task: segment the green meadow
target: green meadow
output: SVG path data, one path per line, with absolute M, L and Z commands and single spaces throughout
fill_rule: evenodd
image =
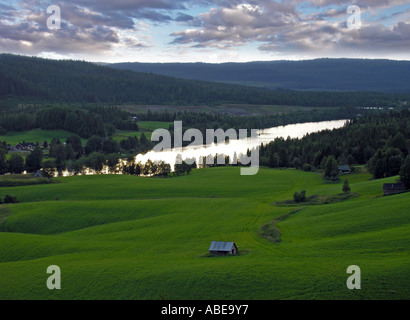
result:
M 49 144 L 53 138 L 58 138 L 62 141 L 64 141 L 68 138 L 74 134 L 64 130 L 47 130 L 35 129 L 30 131 L 22 132 L 10 132 L 5 135 L 0 136 L 0 141 L 6 141 L 8 144 L 15 145 L 24 141 L 28 143 L 29 142 L 35 143 L 38 142 L 41 144 L 46 140 Z M 86 142 L 83 138 L 83 143 Z
M 261 169 L 257 176 L 241 176 L 238 168 L 211 168 L 193 171 L 189 176 L 164 179 L 114 175 L 60 178 L 53 183 L 17 186 L 0 188 L 0 198 L 8 194 L 18 199 L 20 203 L 0 206 L 0 299 L 198 299 L 202 300 L 229 299 L 408 299 L 410 295 L 410 193 L 383 197 L 382 184 L 397 179 L 370 180 L 370 175 L 363 173 L 347 176 L 352 191 L 360 196 L 340 202 L 323 205 L 280 206 L 275 203 L 292 199 L 295 191 L 307 190 L 307 196 L 341 194 L 342 184 L 325 184 L 318 174 L 291 170 Z M 208 247 L 214 241 L 234 241 L 240 250 L 236 256 L 215 257 L 208 255 Z M 61 268 L 61 290 L 49 290 L 45 284 L 49 275 L 45 272 L 51 264 Z M 345 284 L 349 276 L 346 271 L 351 264 L 361 267 L 361 290 L 349 290 Z M 259 231 L 262 226 L 276 219 L 276 232 L 280 242 L 272 242 L 261 236 Z
M 143 133 L 148 138 L 146 139 L 151 140 L 152 132 L 158 129 L 166 129 L 168 130 L 170 125 L 174 123 L 163 122 L 153 121 L 141 121 L 143 122 L 138 122 L 139 130 L 140 131 L 137 131 L 117 130 L 113 138 L 114 140 L 118 141 L 132 137 L 137 136 L 138 138 L 139 139 Z
M 41 144 L 46 140 L 49 144 L 53 138 L 58 138 L 62 141 L 68 140 L 67 139 L 74 134 L 64 130 L 51 130 L 33 129 L 33 130 L 22 132 L 9 132 L 5 135 L 0 136 L 0 141 L 5 141 L 11 145 L 15 145 L 24 141 L 27 142 L 31 142 L 35 143 L 38 142 Z M 146 135 L 147 139 L 150 139 L 152 132 L 156 130 L 161 128 L 168 129 L 172 123 L 165 122 L 151 121 L 144 121 L 138 123 L 139 127 L 139 131 L 135 131 L 117 130 L 113 138 L 118 141 L 125 139 L 131 136 L 136 136 L 140 138 L 143 132 Z M 88 139 L 81 139 L 84 146 Z

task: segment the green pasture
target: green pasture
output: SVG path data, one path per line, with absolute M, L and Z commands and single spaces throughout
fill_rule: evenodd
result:
M 5 141 L 11 145 L 15 145 L 24 141 L 27 143 L 31 142 L 34 143 L 38 142 L 41 144 L 46 140 L 49 144 L 53 138 L 58 138 L 62 141 L 64 141 L 68 138 L 74 134 L 64 130 L 47 130 L 35 129 L 30 131 L 22 132 L 10 132 L 5 135 L 0 136 L 0 141 Z M 83 139 L 83 143 L 87 142 Z
M 74 134 L 64 130 L 47 130 L 35 129 L 30 131 L 22 132 L 8 132 L 6 135 L 0 136 L 0 141 L 5 141 L 11 145 L 15 145 L 24 141 L 28 143 L 29 141 L 34 143 L 38 142 L 41 144 L 46 140 L 49 144 L 53 138 L 58 138 L 62 141 L 64 141 L 68 138 Z M 152 132 L 158 129 L 165 128 L 167 130 L 172 123 L 166 122 L 148 121 L 138 122 L 139 127 L 139 131 L 117 130 L 114 136 L 114 140 L 119 141 L 127 138 L 133 136 L 141 137 L 143 132 L 149 141 L 150 141 Z M 81 139 L 84 146 L 87 143 L 87 139 Z
M 347 175 L 352 191 L 361 195 L 346 201 L 324 205 L 279 206 L 274 203 L 291 199 L 295 191 L 307 190 L 307 196 L 316 194 L 327 195 L 342 193 L 342 184 L 324 184 L 320 175 L 293 170 L 261 169 L 257 176 L 240 176 L 240 168 L 210 168 L 192 171 L 191 175 L 174 178 L 146 178 L 117 175 L 59 178 L 53 183 L 0 188 L 0 199 L 6 194 L 16 197 L 21 203 L 0 206 L 0 299 L 263 299 L 408 299 L 410 295 L 410 193 L 383 197 L 382 186 L 384 182 L 394 182 L 396 178 L 381 180 L 370 180 L 369 174 Z M 239 255 L 227 257 L 213 257 L 208 255 L 208 248 L 213 240 L 235 242 L 239 249 Z M 274 243 L 257 235 L 259 227 L 282 216 L 288 217 L 277 223 L 281 242 Z M 362 290 L 347 290 L 346 281 L 349 276 L 346 272 L 349 265 L 359 265 L 362 273 Z M 62 274 L 62 289 L 51 291 L 45 286 L 49 275 L 45 272 L 50 265 L 60 266 Z
M 114 136 L 114 140 L 119 141 L 126 139 L 129 137 L 132 137 L 137 136 L 139 140 L 140 139 L 142 134 L 144 133 L 144 134 L 148 140 L 151 140 L 152 132 L 158 129 L 169 129 L 169 127 L 172 123 L 167 122 L 145 121 L 144 122 L 140 122 L 138 123 L 139 129 L 139 131 L 137 131 L 117 130 Z

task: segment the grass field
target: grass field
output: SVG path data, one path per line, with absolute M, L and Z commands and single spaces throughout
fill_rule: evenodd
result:
M 64 141 L 68 138 L 74 134 L 64 130 L 47 130 L 35 129 L 30 131 L 22 132 L 10 132 L 3 136 L 0 136 L 0 141 L 6 141 L 8 144 L 15 145 L 24 141 L 28 143 L 29 141 L 34 143 L 38 142 L 41 144 L 46 140 L 49 144 L 53 138 L 58 138 L 62 141 Z M 83 143 L 87 141 L 83 140 Z
M 143 121 L 145 122 L 140 122 L 138 123 L 139 129 L 139 131 L 133 131 L 117 130 L 117 131 L 113 138 L 117 141 L 120 141 L 129 137 L 132 137 L 137 136 L 138 138 L 139 139 L 143 133 L 144 133 L 148 140 L 152 140 L 151 139 L 152 132 L 158 129 L 169 129 L 169 127 L 172 123 L 165 122 L 147 121 Z
M 193 171 L 190 176 L 166 179 L 155 179 L 126 176 L 98 176 L 59 178 L 57 183 L 0 188 L 0 198 L 9 193 L 22 203 L 0 206 L 0 299 L 267 299 L 410 299 L 410 193 L 382 198 L 382 185 L 386 182 L 394 182 L 396 178 L 374 181 L 365 173 L 349 176 L 351 190 L 361 196 L 333 204 L 293 207 L 278 206 L 274 203 L 291 199 L 295 191 L 306 190 L 308 196 L 315 194 L 328 195 L 341 193 L 342 184 L 324 184 L 318 174 L 289 170 L 261 169 L 257 176 L 240 176 L 238 168 L 212 168 Z M 208 248 L 213 240 L 236 242 L 240 254 L 229 257 L 209 257 Z M 265 223 L 293 212 L 276 224 L 282 236 L 279 244 L 258 236 L 258 231 Z M 46 288 L 47 275 L 46 270 L 49 265 L 59 265 L 62 273 L 62 290 L 51 291 Z M 346 281 L 349 276 L 346 271 L 349 265 L 358 265 L 362 272 L 362 290 L 347 290 Z
M 146 105 L 124 106 L 121 108 L 124 110 L 131 113 L 147 113 L 149 109 L 152 112 L 162 112 L 166 111 L 171 112 L 185 112 L 219 114 L 226 114 L 238 116 L 264 115 L 269 114 L 288 113 L 296 111 L 308 111 L 313 109 L 309 107 L 293 106 L 267 105 L 234 104 L 223 104 L 216 106 L 180 106 Z
M 5 141 L 11 145 L 15 145 L 24 141 L 27 142 L 31 142 L 35 143 L 38 142 L 41 144 L 46 140 L 49 144 L 53 138 L 59 138 L 63 142 L 68 138 L 74 134 L 64 130 L 47 130 L 35 129 L 30 131 L 22 132 L 10 132 L 5 135 L 0 136 L 0 141 Z M 136 132 L 132 131 L 117 130 L 117 131 L 113 138 L 117 141 L 133 136 L 141 137 L 143 132 L 150 141 L 152 132 L 159 128 L 163 128 L 168 129 L 171 123 L 165 122 L 145 121 L 138 123 L 140 130 Z M 87 142 L 87 139 L 81 139 L 84 146 Z

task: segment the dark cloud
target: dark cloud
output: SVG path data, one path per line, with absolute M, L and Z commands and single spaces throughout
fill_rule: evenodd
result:
M 190 15 L 179 12 L 176 17 L 175 20 L 175 21 L 182 22 L 190 22 L 194 20 L 194 17 Z

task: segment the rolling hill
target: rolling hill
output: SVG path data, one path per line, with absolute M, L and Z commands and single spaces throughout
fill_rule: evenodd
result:
M 283 100 L 284 93 L 277 93 L 264 89 L 251 88 L 242 86 L 216 84 L 209 82 L 180 79 L 148 73 L 119 70 L 83 61 L 56 60 L 1 54 L 0 59 L 0 100 L 13 99 L 23 102 L 76 103 L 87 103 L 120 104 L 126 103 L 137 104 L 171 104 L 194 105 L 198 104 L 239 103 L 274 104 Z
M 318 194 L 327 195 L 341 193 L 342 184 L 324 184 L 319 175 L 300 171 L 262 169 L 257 176 L 241 177 L 238 168 L 213 168 L 194 171 L 190 176 L 168 179 L 157 179 L 126 176 L 101 176 L 58 178 L 59 183 L 2 188 L 1 195 L 10 194 L 17 197 L 22 203 L 0 206 L 0 299 L 138 299 L 236 300 L 308 299 L 408 299 L 410 293 L 408 244 L 410 240 L 409 193 L 382 198 L 382 185 L 395 179 L 369 180 L 370 175 L 364 173 L 349 175 L 350 187 L 361 196 L 342 202 L 323 205 L 280 206 L 275 202 L 291 199 L 294 192 L 305 189 L 309 195 Z M 208 255 L 209 245 L 214 241 L 236 241 L 240 254 L 230 257 L 212 257 Z M 62 290 L 54 291 L 46 290 L 47 268 L 50 264 L 60 266 L 62 274 Z M 281 243 L 273 243 L 260 236 L 258 230 L 265 224 L 282 216 L 277 226 L 280 232 Z M 346 288 L 347 268 L 351 265 L 358 265 L 362 272 L 362 290 L 351 291 Z
M 393 92 L 410 92 L 410 61 L 376 60 L 352 59 L 319 59 L 304 61 L 282 61 L 214 64 L 200 63 L 125 63 L 111 64 L 114 68 L 144 72 L 148 72 L 181 78 L 230 83 L 275 89 L 307 90 L 318 91 L 370 91 Z
M 241 104 L 320 107 L 354 107 L 395 106 L 401 101 L 410 101 L 410 93 L 386 93 L 382 90 L 399 82 L 403 88 L 408 86 L 407 73 L 393 79 L 383 74 L 385 87 L 373 87 L 374 92 L 357 92 L 362 89 L 360 85 L 349 88 L 353 92 L 339 92 L 344 88 L 335 86 L 332 79 L 340 68 L 334 71 L 327 77 L 323 77 L 324 83 L 328 83 L 338 92 L 327 92 L 331 89 L 318 86 L 317 91 L 270 90 L 263 87 L 259 88 L 250 86 L 264 74 L 260 71 L 255 71 L 251 65 L 244 70 L 240 68 L 235 73 L 230 69 L 220 69 L 216 75 L 210 72 L 207 81 L 181 79 L 174 76 L 182 77 L 188 73 L 194 75 L 203 72 L 203 67 L 212 70 L 221 66 L 198 65 L 189 65 L 184 67 L 184 74 L 177 74 L 172 77 L 153 73 L 167 73 L 167 65 L 159 65 L 156 69 L 149 72 L 139 72 L 127 70 L 120 70 L 115 68 L 82 61 L 56 60 L 1 54 L 0 59 L 0 108 L 14 103 L 15 105 L 39 103 L 94 104 L 116 105 L 120 104 L 133 105 L 202 105 Z M 294 74 L 283 71 L 290 80 L 300 79 L 304 83 L 316 83 L 298 68 Z M 352 84 L 354 79 L 350 74 L 341 79 L 343 83 Z M 229 79 L 218 78 L 217 74 L 229 74 Z M 214 81 L 232 82 L 236 84 L 219 83 Z M 262 67 L 269 71 L 269 63 Z M 367 84 L 358 78 L 357 83 Z M 316 77 L 321 78 L 323 74 L 319 73 Z M 280 85 L 276 87 L 294 87 Z M 344 74 L 338 74 L 338 79 Z M 408 70 L 403 66 L 402 71 Z

